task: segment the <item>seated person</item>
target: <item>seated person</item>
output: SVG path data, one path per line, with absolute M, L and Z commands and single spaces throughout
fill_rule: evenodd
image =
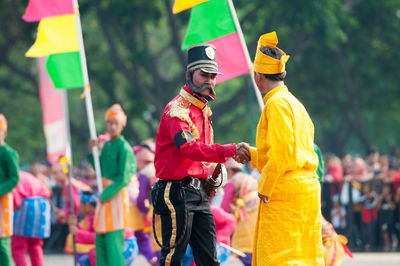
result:
M 69 218 L 69 228 L 70 234 L 68 235 L 65 247 L 65 252 L 71 254 L 73 253 L 73 235 L 75 236 L 76 248 L 78 263 L 81 265 L 87 265 L 96 266 L 96 254 L 95 243 L 96 233 L 94 229 L 94 217 L 98 196 L 93 191 L 86 191 L 81 193 L 80 202 L 80 211 L 82 212 L 83 216 L 82 220 L 78 223 L 76 217 Z M 125 231 L 125 247 L 124 254 L 127 265 L 131 264 L 137 256 L 138 250 L 136 239 L 132 230 L 128 228 Z

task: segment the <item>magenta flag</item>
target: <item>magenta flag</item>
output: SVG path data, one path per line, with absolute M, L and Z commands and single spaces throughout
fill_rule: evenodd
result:
M 218 64 L 218 69 L 224 75 L 217 75 L 217 84 L 249 72 L 249 68 L 245 56 L 238 34 L 235 32 L 213 40 L 208 43 L 213 44 L 216 48 L 216 56 Z
M 197 5 L 192 8 L 187 32 L 181 48 L 186 49 L 192 45 L 206 42 L 212 44 L 216 47 L 216 55 L 219 73 L 220 71 L 224 75 L 218 75 L 216 83 L 220 83 L 249 72 L 250 69 L 244 50 L 248 48 L 242 46 L 241 42 L 232 17 L 228 1 L 224 0 L 212 0 Z
M 54 162 L 61 156 L 65 156 L 68 137 L 66 115 L 64 105 L 67 103 L 65 90 L 56 90 L 47 72 L 45 64 L 46 64 L 47 57 L 37 58 L 37 63 L 39 78 L 39 95 L 42 108 L 43 125 L 46 141 L 47 158 L 50 163 Z
M 29 2 L 24 15 L 23 14 L 23 19 L 27 22 L 34 22 L 39 21 L 43 18 L 63 15 L 70 14 L 74 14 L 73 4 L 73 0 L 29 0 Z

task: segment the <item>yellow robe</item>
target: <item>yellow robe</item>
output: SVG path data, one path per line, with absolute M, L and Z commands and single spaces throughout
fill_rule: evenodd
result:
M 305 108 L 288 90 L 286 85 L 272 89 L 264 98 L 266 104 L 260 118 L 257 129 L 256 148 L 250 148 L 252 166 L 261 172 L 258 187 L 258 192 L 269 197 L 270 201 L 266 203 L 259 202 L 258 215 L 254 241 L 253 258 L 253 265 L 324 265 L 322 250 L 320 201 L 320 186 L 315 172 L 318 164 L 318 158 L 313 150 L 314 126 Z

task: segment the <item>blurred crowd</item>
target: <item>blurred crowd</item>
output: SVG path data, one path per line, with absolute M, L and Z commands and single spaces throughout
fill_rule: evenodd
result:
M 348 246 L 354 251 L 399 251 L 400 227 L 400 159 L 382 154 L 375 150 L 371 150 L 364 158 L 348 155 L 341 157 L 331 154 L 324 154 L 324 174 L 322 186 L 322 213 L 326 220 L 332 224 L 337 233 L 346 236 L 349 241 Z M 141 225 L 131 225 L 134 231 L 142 230 L 146 236 L 150 251 L 141 250 L 150 262 L 159 251 L 152 235 L 149 196 L 151 184 L 155 181 L 153 165 L 154 155 L 154 143 L 145 142 L 140 145 L 133 147 L 137 158 L 138 168 L 138 176 L 132 180 L 130 195 L 136 206 L 137 210 L 132 210 L 143 218 Z M 259 176 L 258 172 L 249 165 L 243 167 L 229 160 L 227 164 L 229 180 L 224 190 L 219 191 L 213 201 L 212 206 L 217 206 L 236 217 L 239 228 L 241 219 L 245 225 L 255 218 L 248 214 L 256 213 L 247 206 L 257 206 L 257 203 L 251 204 L 251 200 L 240 205 L 235 192 L 241 185 L 245 177 L 252 177 L 252 193 L 256 191 L 257 180 Z M 56 163 L 51 166 L 34 161 L 30 166 L 28 171 L 43 182 L 51 192 L 52 209 L 68 211 L 66 191 L 67 175 L 61 171 L 63 166 Z M 68 222 L 62 219 L 61 211 L 52 212 L 51 237 L 44 240 L 44 251 L 48 253 L 65 251 L 65 245 L 69 232 L 76 229 L 70 227 Z M 73 185 L 80 191 L 96 191 L 96 175 L 94 170 L 87 160 L 83 160 L 72 168 Z M 241 209 L 244 205 L 246 212 L 250 218 L 243 219 Z M 77 213 L 77 219 L 82 220 L 84 213 L 82 209 Z M 153 172 L 148 173 L 150 164 Z M 136 236 L 140 238 L 140 234 L 136 231 Z M 257 196 L 250 198 L 257 201 Z
M 325 164 L 324 179 L 322 186 L 322 213 L 325 218 L 332 223 L 337 233 L 345 235 L 349 240 L 349 245 L 352 250 L 365 251 L 395 251 L 399 249 L 400 229 L 400 159 L 380 153 L 376 150 L 369 150 L 364 158 L 351 156 L 347 154 L 341 158 L 332 154 L 324 154 L 324 160 Z
M 52 165 L 50 165 L 35 161 L 29 167 L 28 172 L 30 173 L 43 182 L 51 193 L 51 200 L 53 209 L 64 210 L 68 211 L 67 201 L 68 199 L 65 195 L 65 188 L 68 183 L 67 178 L 68 180 L 67 174 L 62 172 L 63 165 L 57 162 Z M 53 211 L 51 219 L 51 233 L 50 238 L 44 240 L 44 251 L 48 253 L 56 253 L 63 252 L 67 236 L 69 232 L 69 226 L 63 219 L 59 219 L 61 214 Z M 73 184 L 77 186 L 82 191 L 97 191 L 96 174 L 93 168 L 86 160 L 82 160 L 80 163 L 72 168 Z M 82 211 L 78 215 L 83 216 Z M 80 200 L 79 194 L 77 200 Z M 76 207 L 79 204 L 75 204 Z
M 29 172 L 44 183 L 51 193 L 51 233 L 49 238 L 45 238 L 43 247 L 44 253 L 57 253 L 64 252 L 72 254 L 72 238 L 71 234 L 76 236 L 77 254 L 87 254 L 91 265 L 97 265 L 94 261 L 94 235 L 93 222 L 97 199 L 96 190 L 97 192 L 96 174 L 90 163 L 84 160 L 72 168 L 72 192 L 69 187 L 68 174 L 65 162 L 61 159 L 50 166 L 35 161 L 29 168 Z M 230 158 L 225 164 L 227 171 L 227 179 L 224 184 L 224 189 L 220 188 L 211 203 L 216 227 L 217 242 L 243 252 L 241 259 L 244 265 L 251 265 L 251 257 L 254 231 L 256 222 L 258 201 L 257 190 L 257 179 L 259 175 L 256 170 L 250 171 L 243 166 Z M 155 175 L 154 160 L 155 142 L 150 139 L 144 141 L 139 145 L 132 147 L 135 154 L 137 165 L 137 172 L 131 179 L 128 190 L 130 204 L 129 217 L 125 232 L 132 232 L 136 239 L 135 245 L 139 252 L 146 258 L 150 265 L 158 265 L 161 248 L 157 245 L 153 230 L 153 225 L 159 239 L 161 238 L 161 223 L 158 216 L 152 217 L 152 209 L 150 197 L 151 186 L 157 181 Z M 219 260 L 224 261 L 229 257 L 230 251 L 217 244 Z M 193 261 L 193 255 L 189 247 L 184 260 L 184 265 L 190 265 Z M 71 202 L 73 206 L 73 213 L 71 213 Z

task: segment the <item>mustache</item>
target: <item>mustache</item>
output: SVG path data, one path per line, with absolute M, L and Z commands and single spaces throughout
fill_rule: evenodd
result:
M 213 89 L 212 85 L 208 83 L 205 83 L 200 86 L 200 91 L 205 89 L 209 89 L 212 90 Z

